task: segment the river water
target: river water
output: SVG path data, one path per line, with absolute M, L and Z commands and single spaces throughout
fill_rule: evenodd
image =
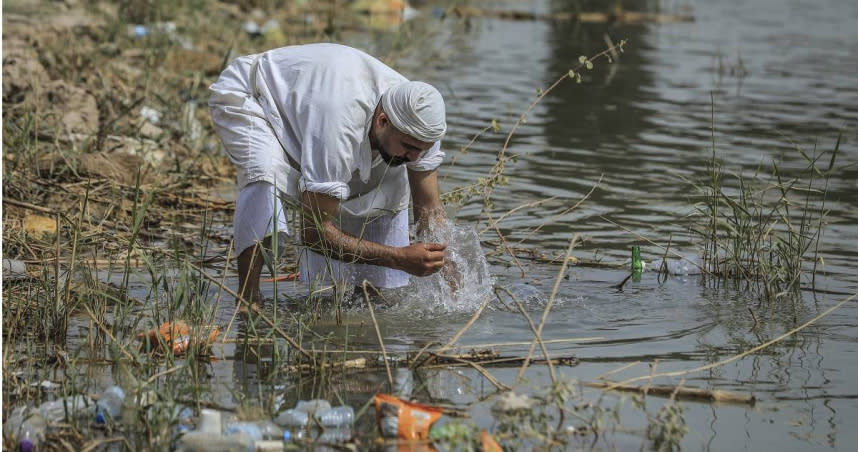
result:
M 606 38 L 629 41 L 613 65 L 599 59 L 579 84 L 566 80 L 536 106 L 512 138 L 507 152 L 519 157 L 504 170 L 510 182 L 495 189 L 492 199 L 495 219 L 520 206 L 500 222 L 499 228 L 509 242 L 548 256 L 563 256 L 573 235 L 582 238 L 571 253 L 578 258 L 620 263 L 629 257 L 632 244 L 640 245 L 646 261 L 657 259 L 666 245 L 689 256 L 698 252 L 698 241 L 688 232 L 689 218 L 700 199 L 686 180 L 703 180 L 714 149 L 726 173 L 770 174 L 773 159 L 786 174 L 800 175 L 807 164 L 795 147 L 829 153 L 843 132 L 836 168 L 828 187 L 827 222 L 819 253 L 825 258 L 814 292 L 807 278 L 800 301 L 768 303 L 749 292 L 713 284 L 693 275 L 660 280 L 652 271 L 618 289 L 628 270 L 571 266 L 564 273 L 542 334 L 553 355 L 578 357 L 580 364 L 556 368 L 563 377 L 593 382 L 604 373 L 632 365 L 610 378 L 619 380 L 661 372 L 692 369 L 728 358 L 783 334 L 858 291 L 855 269 L 858 258 L 858 148 L 858 4 L 852 0 L 722 0 L 667 2 L 667 12 L 691 12 L 694 23 L 622 25 L 481 19 L 439 21 L 429 5 L 412 25 L 411 46 L 391 53 L 394 64 L 408 76 L 437 84 L 447 100 L 449 130 L 444 146 L 452 163 L 441 168 L 442 191 L 449 191 L 488 175 L 512 125 L 542 89 L 576 65 L 580 55 L 593 55 L 606 48 Z M 851 450 L 858 439 L 858 328 L 856 303 L 850 302 L 814 324 L 760 352 L 706 371 L 654 381 L 753 394 L 759 401 L 754 407 L 682 403 L 690 431 L 680 443 L 687 450 Z M 522 259 L 523 272 L 506 254 L 494 252 L 497 235 L 486 227 L 482 200 L 476 196 L 455 207 L 455 222 L 477 227 L 495 284 L 510 288 L 527 300 L 528 313 L 537 323 L 558 276 L 560 264 Z M 376 313 L 388 350 L 415 350 L 431 341 L 446 342 L 465 325 L 482 300 L 469 300 L 466 309 L 424 310 L 392 309 Z M 210 383 L 226 404 L 236 390 L 251 393 L 267 387 L 265 362 L 240 355 L 238 348 L 229 344 L 216 353 L 224 359 L 213 364 Z M 467 406 L 489 396 L 495 389 L 473 370 L 423 372 L 419 399 Z M 492 303 L 458 343 L 474 345 L 532 340 L 530 329 L 521 314 Z M 348 311 L 344 327 L 320 327 L 319 333 L 364 349 L 378 345 L 368 313 Z M 477 6 L 548 13 L 572 8 L 572 1 L 492 1 Z M 616 433 L 596 444 L 599 448 L 638 449 L 644 441 L 639 433 Z M 539 365 L 526 372 L 525 392 L 550 384 L 548 369 Z M 355 36 L 353 44 L 389 49 L 389 37 Z M 641 413 L 625 407 L 623 425 L 633 430 L 646 424 Z M 472 421 L 489 429 L 493 423 L 484 404 L 476 404 Z M 497 379 L 511 385 L 519 368 L 491 368 Z M 343 395 L 355 406 L 366 402 L 372 391 L 349 390 Z M 458 151 L 494 119 L 502 131 L 483 133 L 463 154 Z M 314 385 L 288 397 L 296 399 L 320 394 Z M 524 356 L 527 347 L 503 348 L 505 354 Z M 231 299 L 222 299 L 223 313 L 231 313 Z M 595 399 L 600 393 L 585 389 L 585 397 Z M 650 399 L 651 413 L 663 402 Z
M 552 346 L 552 353 L 574 353 L 582 363 L 561 372 L 586 382 L 629 363 L 642 363 L 611 377 L 619 380 L 648 374 L 655 363 L 659 372 L 689 369 L 724 359 L 776 337 L 857 292 L 858 148 L 858 3 L 848 0 L 724 0 L 716 2 L 668 2 L 668 12 L 691 10 L 694 23 L 627 26 L 473 19 L 467 31 L 451 31 L 426 65 L 427 48 L 401 63 L 407 75 L 437 83 L 448 100 L 448 156 L 456 156 L 456 165 L 441 171 L 445 191 L 486 176 L 514 121 L 544 88 L 576 64 L 579 55 L 594 55 L 606 47 L 605 35 L 615 43 L 628 38 L 626 50 L 613 66 L 599 60 L 579 84 L 566 81 L 536 106 L 515 134 L 507 151 L 520 157 L 506 169 L 510 184 L 496 189 L 493 197 L 495 218 L 517 207 L 555 196 L 539 206 L 523 208 L 502 220 L 500 228 L 510 242 L 533 247 L 552 255 L 562 255 L 574 233 L 585 238 L 572 255 L 619 262 L 629 257 L 631 244 L 641 244 L 645 260 L 655 259 L 662 251 L 638 236 L 692 255 L 698 251 L 685 221 L 700 200 L 685 179 L 702 180 L 714 148 L 727 173 L 770 174 L 772 159 L 794 175 L 807 164 L 796 148 L 831 152 L 842 132 L 837 168 L 828 188 L 828 222 L 821 244 L 825 275 L 799 303 L 773 307 L 745 292 L 718 289 L 691 275 L 661 284 L 652 272 L 618 292 L 613 286 L 627 276 L 625 271 L 572 267 L 559 287 L 557 302 L 544 328 L 544 339 L 601 337 L 597 342 Z M 681 443 L 688 450 L 850 450 L 858 439 L 858 394 L 853 383 L 858 367 L 858 309 L 853 301 L 812 326 L 762 352 L 714 369 L 684 376 L 686 385 L 754 394 L 761 401 L 753 408 L 684 404 L 690 432 Z M 487 311 L 460 341 L 471 344 L 531 340 L 530 328 L 519 314 L 500 311 Z M 470 318 L 461 314 L 436 323 L 391 316 L 385 319 L 386 334 L 407 343 L 453 335 Z M 526 276 L 507 259 L 491 268 L 498 285 L 519 286 L 523 281 L 548 297 L 559 266 L 524 262 Z M 571 8 L 572 2 L 524 2 L 482 4 L 488 8 L 549 12 Z M 480 382 L 441 391 L 450 400 L 466 403 L 482 396 Z M 481 199 L 460 208 L 457 222 L 480 222 Z M 484 133 L 463 156 L 457 151 L 493 119 L 500 121 L 501 133 Z M 634 439 L 602 445 L 624 449 L 640 446 Z M 564 214 L 601 179 L 597 188 L 579 208 Z M 532 372 L 534 381 L 547 382 L 547 370 Z M 748 308 L 760 311 L 756 327 Z M 538 319 L 542 305 L 536 305 L 530 315 Z M 656 382 L 678 384 L 680 379 L 661 379 Z M 489 230 L 482 240 L 498 240 Z M 536 235 L 527 232 L 548 222 Z

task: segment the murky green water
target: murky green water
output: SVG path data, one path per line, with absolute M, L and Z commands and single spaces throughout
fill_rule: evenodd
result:
M 660 372 L 690 369 L 733 356 L 785 333 L 857 291 L 858 149 L 858 4 L 850 0 L 726 0 L 715 2 L 688 2 L 697 21 L 684 24 L 618 26 L 472 19 L 468 28 L 453 19 L 439 23 L 426 8 L 423 23 L 413 24 L 429 38 L 398 61 L 406 75 L 436 83 L 448 101 L 447 153 L 456 163 L 441 170 L 444 192 L 487 175 L 512 123 L 542 89 L 573 66 L 579 57 L 604 50 L 606 34 L 615 42 L 628 38 L 626 51 L 613 66 L 600 61 L 580 84 L 565 82 L 530 113 L 508 147 L 520 159 L 508 167 L 509 185 L 496 188 L 494 210 L 496 217 L 524 204 L 555 197 L 538 206 L 524 208 L 506 217 L 499 227 L 509 241 L 551 255 L 562 254 L 575 233 L 586 240 L 575 247 L 574 256 L 620 262 L 629 257 L 631 244 L 641 244 L 645 261 L 662 253 L 638 236 L 692 255 L 697 249 L 684 220 L 698 200 L 683 178 L 702 179 L 712 152 L 713 122 L 716 153 L 728 171 L 750 173 L 777 158 L 786 172 L 806 167 L 795 147 L 830 151 L 843 131 L 838 168 L 829 185 L 829 215 L 821 249 L 825 261 L 814 291 L 806 290 L 800 302 L 769 305 L 743 291 L 715 287 L 692 275 L 660 283 L 653 272 L 619 290 L 613 287 L 627 276 L 627 271 L 570 266 L 560 283 L 556 303 L 544 327 L 544 339 L 592 338 L 585 342 L 560 342 L 549 345 L 552 354 L 577 356 L 580 365 L 557 368 L 564 376 L 587 381 L 628 364 L 639 363 L 612 377 L 618 380 Z M 684 376 L 686 385 L 754 394 L 760 401 L 754 408 L 685 403 L 685 418 L 691 429 L 681 445 L 690 450 L 850 450 L 858 438 L 858 391 L 853 387 L 858 370 L 858 308 L 851 302 L 814 325 L 760 353 L 711 370 Z M 271 358 L 248 356 L 236 345 L 218 346 L 208 382 L 215 401 L 231 405 L 233 389 L 251 395 L 287 389 L 293 398 L 308 397 L 318 390 L 319 381 L 267 382 Z M 429 341 L 445 342 L 467 323 L 473 311 L 416 316 L 406 308 L 377 312 L 387 347 L 392 351 L 418 349 Z M 494 388 L 472 370 L 434 371 L 416 376 L 424 388 L 418 398 L 467 405 L 492 393 Z M 465 344 L 528 341 L 533 337 L 522 315 L 492 305 L 459 342 Z M 550 294 L 560 266 L 523 260 L 525 276 L 506 256 L 490 258 L 491 272 L 502 287 L 526 283 L 544 299 Z M 318 327 L 320 334 L 334 334 L 333 342 L 373 348 L 378 343 L 367 312 L 347 313 L 345 327 Z M 384 375 L 368 375 L 362 383 L 339 382 L 351 404 L 362 405 L 385 379 Z M 543 11 L 569 7 L 568 2 L 490 2 L 490 7 Z M 455 221 L 485 227 L 479 198 L 460 207 Z M 598 447 L 638 449 L 641 436 L 617 434 Z M 457 152 L 494 119 L 499 121 L 503 132 L 484 134 L 464 155 Z M 549 383 L 547 367 L 535 367 L 527 373 L 529 389 Z M 490 428 L 492 420 L 481 404 L 473 410 L 474 421 Z M 491 370 L 500 381 L 513 382 L 518 367 Z M 227 323 L 233 301 L 224 297 L 218 323 Z M 585 196 L 601 177 L 601 182 L 586 202 L 572 212 L 562 213 Z M 531 302 L 530 315 L 538 320 L 543 305 Z M 640 415 L 630 413 L 626 425 L 643 424 Z M 524 355 L 527 347 L 503 349 L 507 354 Z M 498 239 L 490 230 L 480 237 L 488 242 Z M 680 379 L 660 379 L 658 383 L 679 384 Z M 527 232 L 544 224 L 536 235 Z M 748 313 L 753 307 L 759 324 Z

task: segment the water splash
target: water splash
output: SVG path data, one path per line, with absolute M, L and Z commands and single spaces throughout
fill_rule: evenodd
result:
M 418 236 L 418 241 L 446 243 L 445 259 L 448 263 L 447 270 L 425 277 L 412 276 L 410 282 L 403 295 L 398 309 L 408 310 L 409 314 L 438 314 L 454 312 L 474 312 L 486 298 L 495 296 L 492 290 L 495 281 L 489 272 L 488 265 L 480 243 L 478 233 L 473 225 L 457 225 L 447 223 L 436 226 L 425 233 Z
M 518 312 L 515 302 L 518 301 L 526 309 L 530 309 L 544 307 L 548 301 L 548 297 L 538 288 L 530 284 L 523 282 L 517 282 L 503 286 L 497 293 L 500 302 L 513 312 Z

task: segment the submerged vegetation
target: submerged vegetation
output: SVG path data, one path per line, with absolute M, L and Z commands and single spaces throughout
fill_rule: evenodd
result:
M 62 4 L 70 10 L 36 19 L 54 4 L 15 2 L 4 3 L 3 258 L 25 263 L 27 271 L 12 280 L 4 266 L 3 309 L 3 414 L 6 419 L 13 406 L 79 394 L 98 393 L 108 379 L 129 393 L 121 418 L 93 430 L 91 418 L 71 416 L 48 433 L 52 450 L 117 446 L 132 450 L 171 448 L 178 425 L 187 422 L 181 409 L 219 408 L 243 419 L 269 419 L 295 399 L 316 397 L 342 401 L 394 388 L 393 370 L 406 369 L 425 377 L 439 369 L 466 369 L 462 377 L 487 382 L 495 391 L 473 403 L 488 406 L 497 423 L 491 434 L 507 449 L 611 448 L 610 434 L 627 434 L 658 450 L 676 450 L 688 430 L 679 401 L 684 393 L 682 384 L 668 389 L 576 381 L 556 375 L 553 368 L 577 364 L 573 356 L 553 356 L 540 337 L 578 238 L 571 237 L 567 254 L 549 262 L 561 261 L 554 289 L 540 317 L 534 319 L 509 290 L 512 304 L 489 298 L 450 342 L 388 353 L 366 293 L 358 295 L 356 304 L 367 303 L 373 324 L 351 324 L 342 317 L 342 298 L 319 294 L 293 299 L 284 293 L 288 310 L 276 301 L 249 308 L 253 315 L 240 317 L 238 304 L 222 326 L 217 311 L 238 296 L 225 281 L 234 267 L 228 228 L 231 205 L 216 192 L 233 180 L 232 166 L 220 151 L 205 111 L 206 86 L 232 56 L 278 45 L 340 39 L 345 31 L 370 27 L 363 15 L 324 6 L 329 2 L 253 2 L 280 25 L 265 32 L 223 35 L 258 14 L 237 2 L 85 2 L 86 9 Z M 825 223 L 825 195 L 838 147 L 828 155 L 798 150 L 808 163 L 806 178 L 787 176 L 776 164 L 771 178 L 737 175 L 730 181 L 714 153 L 707 180 L 693 182 L 702 195 L 693 229 L 704 245 L 704 265 L 712 278 L 735 281 L 773 301 L 798 292 L 817 271 L 819 242 Z M 505 238 L 499 225 L 507 216 L 494 211 L 493 190 L 507 182 L 505 171 L 517 158 L 507 152 L 512 138 L 531 110 L 559 84 L 579 81 L 596 64 L 612 64 L 627 43 L 622 41 L 592 56 L 584 56 L 538 95 L 510 128 L 487 177 L 444 194 L 447 204 L 479 203 L 485 226 L 498 237 L 498 256 L 521 268 L 519 250 Z M 156 352 L 141 346 L 140 333 L 179 320 L 195 326 L 190 335 L 199 339 L 220 327 L 218 345 L 232 348 L 237 370 L 260 383 L 231 388 L 232 401 L 215 400 L 211 380 L 212 353 L 205 340 L 190 340 L 190 349 L 178 354 L 162 343 Z M 493 344 L 482 350 L 466 350 L 455 344 L 489 305 L 521 314 L 534 337 L 528 344 Z M 462 417 L 461 407 L 444 407 L 450 419 L 431 432 L 431 439 L 455 449 L 472 450 L 485 446 L 480 426 Z M 378 437 L 368 401 L 359 409 L 351 445 L 367 449 Z M 379 350 L 356 350 L 349 342 L 349 328 L 376 329 Z M 548 387 L 529 387 L 522 375 L 532 365 L 547 366 L 553 383 Z M 390 53 L 401 56 L 409 51 L 405 42 L 418 32 L 405 27 L 393 33 Z M 586 397 L 584 387 L 635 391 L 631 398 Z M 521 366 L 514 385 L 488 371 L 493 365 Z M 646 426 L 625 427 L 620 412 L 629 407 L 645 414 Z M 334 306 L 338 335 L 313 329 Z M 295 271 L 294 256 L 286 253 L 284 262 L 270 262 L 274 275 Z M 357 374 L 384 374 L 367 389 L 352 389 Z M 668 398 L 656 411 L 644 402 L 652 394 Z M 502 127 L 494 120 L 471 140 Z M 753 399 L 735 397 L 727 402 L 753 404 Z M 574 211 L 589 194 L 562 212 Z M 715 396 L 709 390 L 697 400 Z

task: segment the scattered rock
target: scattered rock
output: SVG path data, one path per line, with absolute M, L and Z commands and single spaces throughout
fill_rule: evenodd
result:
M 41 114 L 42 124 L 39 132 L 49 136 L 66 137 L 70 134 L 80 134 L 88 137 L 96 134 L 99 128 L 99 111 L 95 97 L 82 88 L 61 80 L 48 82 L 42 89 L 36 91 L 34 98 L 27 101 L 43 107 Z
M 164 130 L 161 128 L 149 122 L 143 122 L 139 129 L 140 136 L 145 138 L 156 139 L 160 137 L 164 134 Z
M 14 280 L 28 279 L 30 276 L 27 270 L 26 264 L 21 260 L 4 258 L 2 261 L 3 263 L 3 271 L 2 273 L 4 282 Z
M 80 156 L 78 171 L 82 176 L 86 176 L 109 179 L 124 185 L 134 186 L 138 171 L 144 163 L 143 158 L 137 155 L 124 152 L 116 152 L 108 153 L 100 152 L 96 153 L 84 154 Z
M 3 101 L 16 103 L 22 101 L 25 94 L 49 82 L 49 77 L 44 67 L 40 62 L 37 54 L 30 44 L 20 39 L 14 39 L 8 40 L 4 39 L 3 45 L 2 74 Z

